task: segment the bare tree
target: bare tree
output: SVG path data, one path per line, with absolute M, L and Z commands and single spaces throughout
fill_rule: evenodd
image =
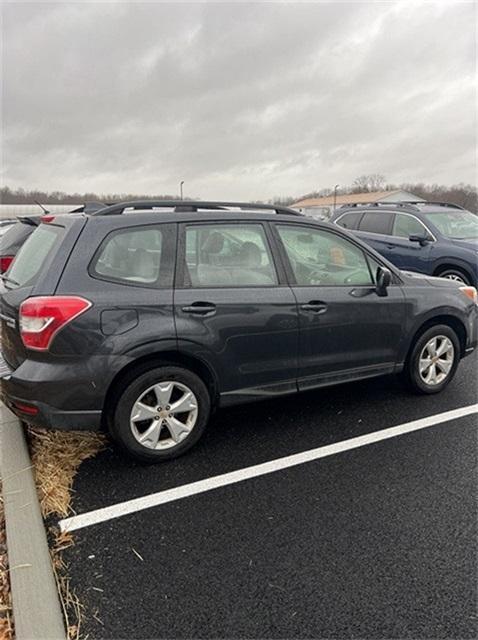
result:
M 385 189 L 385 185 L 386 181 L 384 176 L 380 174 L 377 173 L 373 174 L 362 175 L 356 178 L 353 183 L 352 188 L 352 193 L 357 193 L 370 192 L 381 191 Z
M 432 185 L 427 185 L 423 183 L 411 184 L 401 184 L 399 188 L 413 193 L 416 195 L 429 201 L 441 201 L 456 204 L 474 212 L 478 212 L 478 197 L 477 188 L 473 185 L 461 183 L 456 185 L 448 186 L 434 184 Z

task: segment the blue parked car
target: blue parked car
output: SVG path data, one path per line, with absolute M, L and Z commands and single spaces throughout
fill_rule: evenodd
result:
M 401 269 L 446 278 L 469 285 L 478 286 L 478 216 L 456 205 L 447 203 L 423 202 L 403 202 L 399 203 L 380 203 L 368 205 L 348 205 L 341 208 L 332 216 L 332 222 L 351 231 Z

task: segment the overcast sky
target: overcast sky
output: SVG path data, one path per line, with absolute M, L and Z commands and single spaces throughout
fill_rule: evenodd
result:
M 202 198 L 266 199 L 278 195 L 298 195 L 320 188 L 349 183 L 361 173 L 380 172 L 391 182 L 420 181 L 444 183 L 475 182 L 476 160 L 475 68 L 476 64 L 476 9 L 471 2 L 416 2 L 255 3 L 7 3 L 3 8 L 2 175 L 4 185 L 70 191 L 177 193 L 179 180 L 185 180 L 185 194 Z

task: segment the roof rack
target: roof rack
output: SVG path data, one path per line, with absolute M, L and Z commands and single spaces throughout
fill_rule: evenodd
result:
M 122 214 L 125 209 L 136 209 L 173 208 L 175 212 L 197 212 L 200 210 L 222 210 L 226 212 L 232 209 L 239 209 L 244 211 L 259 210 L 272 211 L 278 214 L 284 214 L 298 216 L 302 216 L 301 212 L 285 207 L 268 204 L 264 204 L 233 202 L 209 201 L 167 200 L 139 200 L 119 203 L 91 212 L 93 216 L 99 215 L 104 216 L 109 215 Z
M 407 201 L 387 202 L 383 201 L 365 202 L 358 202 L 340 205 L 339 209 L 358 208 L 363 208 L 365 209 L 377 207 L 396 208 L 414 212 L 420 211 L 420 205 L 432 206 L 456 209 L 459 210 L 465 210 L 465 208 L 459 205 L 451 203 L 438 201 L 429 201 L 417 200 L 415 201 Z
M 461 210 L 465 210 L 465 208 L 459 205 L 452 203 L 445 202 L 439 201 L 423 201 L 402 201 L 406 204 L 419 205 L 429 205 L 438 206 L 456 209 Z
M 420 210 L 415 204 L 407 202 L 386 202 L 381 201 L 375 202 L 364 203 L 358 202 L 341 205 L 340 209 L 355 208 L 362 208 L 366 209 L 382 207 L 389 208 L 397 208 L 415 212 Z

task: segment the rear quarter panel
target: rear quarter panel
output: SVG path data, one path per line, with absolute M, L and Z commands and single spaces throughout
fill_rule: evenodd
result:
M 118 216 L 104 217 L 98 216 L 88 222 L 56 289 L 58 295 L 78 294 L 92 302 L 91 308 L 63 330 L 56 338 L 51 349 L 52 356 L 74 358 L 92 364 L 89 368 L 92 378 L 101 389 L 106 389 L 119 371 L 138 358 L 175 348 L 177 343 L 173 309 L 173 287 L 160 288 L 122 283 L 97 278 L 90 275 L 88 268 L 103 239 L 112 231 L 116 231 L 122 226 L 118 222 Z M 167 250 L 174 253 L 176 225 L 168 225 Z M 125 227 L 130 228 L 135 225 L 129 217 L 124 222 Z

